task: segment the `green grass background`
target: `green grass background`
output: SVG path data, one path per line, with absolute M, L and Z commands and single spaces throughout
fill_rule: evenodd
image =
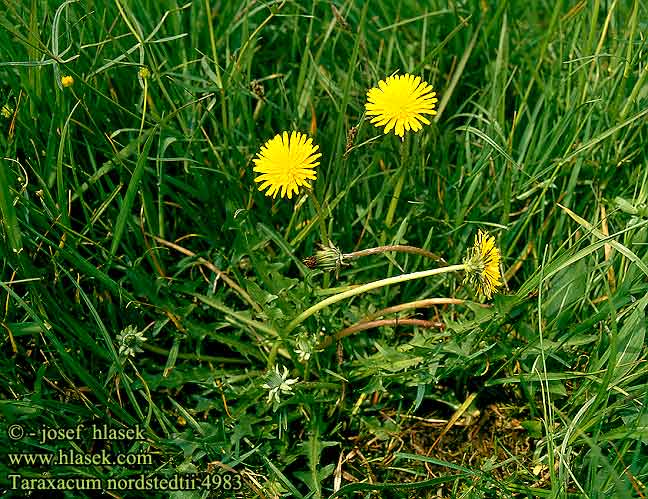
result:
M 32 429 L 95 423 L 146 428 L 147 442 L 107 442 L 110 452 L 151 452 L 157 464 L 145 472 L 159 476 L 232 468 L 243 474 L 249 497 L 330 497 L 341 484 L 341 497 L 645 497 L 648 480 L 648 404 L 646 348 L 648 173 L 648 72 L 646 38 L 648 13 L 641 1 L 333 1 L 69 1 L 3 1 L 0 16 L 0 102 L 8 115 L 0 118 L 0 330 L 2 335 L 0 416 L 4 427 L 18 423 Z M 417 256 L 396 254 L 361 259 L 334 279 L 301 264 L 320 240 L 317 214 L 306 197 L 274 201 L 256 190 L 251 160 L 263 143 L 285 129 L 312 134 L 323 155 L 314 189 L 323 206 L 332 240 L 345 252 L 387 243 L 419 246 L 459 264 L 479 227 L 491 232 L 501 250 L 506 286 L 486 309 L 457 274 L 394 286 L 328 307 L 287 336 L 281 329 L 300 312 L 344 287 L 439 265 Z M 472 462 L 461 452 L 452 460 L 412 447 L 372 452 L 370 439 L 408 441 L 407 416 L 449 418 L 462 403 L 469 401 L 483 414 L 492 400 L 510 404 L 532 444 L 528 452 Z M 365 91 L 395 71 L 420 75 L 439 93 L 438 116 L 406 143 L 405 181 L 391 227 L 384 221 L 401 169 L 400 140 L 373 127 L 364 117 Z M 440 319 L 445 330 L 387 327 L 354 334 L 300 364 L 295 356 L 296 338 L 336 332 L 389 305 L 435 297 L 457 297 L 469 303 L 419 311 L 419 317 Z M 140 469 L 107 466 L 38 468 L 22 467 L 24 476 L 129 477 Z M 299 382 L 278 408 L 266 403 L 265 372 L 274 365 L 286 366 Z M 146 332 L 145 349 L 127 362 L 118 354 L 117 334 L 130 324 Z M 13 442 L 3 429 L 0 443 L 6 452 L 51 452 L 71 446 L 66 441 L 40 445 L 34 437 Z M 207 497 L 210 491 L 171 493 L 176 498 Z M 12 468 L 3 454 L 0 469 L 4 486 Z M 350 128 L 359 127 L 351 149 L 345 153 Z M 76 442 L 82 451 L 97 450 L 97 442 Z M 114 497 L 144 497 L 137 492 L 111 491 Z M 63 89 L 60 76 L 73 75 L 75 84 Z

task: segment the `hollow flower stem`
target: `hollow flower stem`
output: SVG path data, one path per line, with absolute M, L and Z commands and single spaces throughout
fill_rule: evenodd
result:
M 325 338 L 318 346 L 318 349 L 324 349 L 333 343 L 333 341 L 337 341 L 354 333 L 384 326 L 390 326 L 394 327 L 410 325 L 425 328 L 443 328 L 444 324 L 440 322 L 420 319 L 408 318 L 396 318 L 394 319 L 384 319 L 357 323 L 340 331 L 336 334 Z
M 391 251 L 415 254 L 438 261 L 445 263 L 445 260 L 441 257 L 431 252 L 421 248 L 405 245 L 383 245 L 385 246 L 380 246 L 343 254 L 343 258 L 351 259 Z
M 450 272 L 461 271 L 465 269 L 465 264 L 458 264 L 445 267 L 410 273 L 374 281 L 330 297 L 312 306 L 293 319 L 286 327 L 284 331 L 284 336 L 289 333 L 305 320 L 319 311 L 333 304 L 345 299 L 376 289 L 391 285 Z
M 401 312 L 402 311 L 420 308 L 427 308 L 439 305 L 461 305 L 467 302 L 466 300 L 453 298 L 430 298 L 428 299 L 418 300 L 400 304 L 382 309 L 367 315 L 359 322 L 368 322 L 389 314 Z M 482 307 L 487 307 L 487 305 L 478 305 Z

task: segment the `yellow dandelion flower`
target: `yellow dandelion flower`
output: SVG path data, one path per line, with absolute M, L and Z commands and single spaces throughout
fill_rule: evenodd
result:
M 497 288 L 503 284 L 501 280 L 500 265 L 501 256 L 499 250 L 495 245 L 495 241 L 494 237 L 485 232 L 479 230 L 475 238 L 475 243 L 473 247 L 468 250 L 468 253 L 464 261 L 466 275 L 464 283 L 469 283 L 475 287 L 478 293 L 483 295 L 490 299 Z
M 61 83 L 63 87 L 69 87 L 73 85 L 74 83 L 74 79 L 72 76 L 68 75 L 61 77 Z
M 421 129 L 422 123 L 429 126 L 430 122 L 423 114 L 434 115 L 438 113 L 434 108 L 437 101 L 436 92 L 432 92 L 432 87 L 418 76 L 413 76 L 409 74 L 390 76 L 379 82 L 378 87 L 371 88 L 367 93 L 367 101 L 365 105 L 368 116 L 374 116 L 370 121 L 377 127 L 385 126 L 384 133 L 388 133 L 393 129 L 395 134 L 403 138 L 405 131 L 411 130 L 415 132 Z
M 318 159 L 322 154 L 315 152 L 319 149 L 307 135 L 293 131 L 290 136 L 285 132 L 278 134 L 263 145 L 253 162 L 257 165 L 252 170 L 261 174 L 255 178 L 255 182 L 260 182 L 259 190 L 267 190 L 266 195 L 275 197 L 279 193 L 282 198 L 286 196 L 290 199 L 293 193 L 297 193 L 300 186 L 310 187 L 309 180 L 316 179 L 315 167 L 319 165 Z

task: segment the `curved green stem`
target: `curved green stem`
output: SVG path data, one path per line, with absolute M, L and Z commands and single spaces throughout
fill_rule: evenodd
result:
M 465 266 L 464 263 L 450 266 L 422 271 L 391 277 L 368 283 L 330 297 L 312 306 L 293 319 L 286 327 L 284 331 L 284 335 L 288 334 L 296 327 L 309 317 L 332 304 L 368 291 L 391 285 L 445 273 L 464 270 Z

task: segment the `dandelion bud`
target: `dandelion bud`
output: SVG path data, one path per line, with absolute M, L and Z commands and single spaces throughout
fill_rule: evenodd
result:
M 64 88 L 71 87 L 74 83 L 74 79 L 73 77 L 69 75 L 66 75 L 61 77 L 61 83 Z

